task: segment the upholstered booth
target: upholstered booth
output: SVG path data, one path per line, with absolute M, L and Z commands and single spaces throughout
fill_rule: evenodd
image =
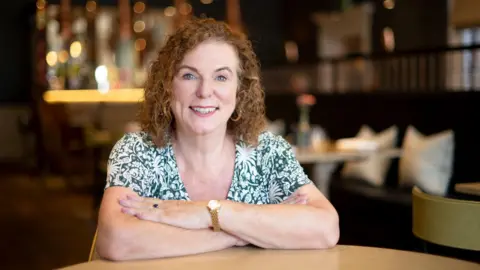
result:
M 393 126 L 398 130 L 395 143 L 396 147 L 410 147 L 409 157 L 416 154 L 414 149 L 423 149 L 420 143 L 438 145 L 430 149 L 442 148 L 432 155 L 436 165 L 421 165 L 418 158 L 403 158 L 392 159 L 381 185 L 372 185 L 371 181 L 345 174 L 345 166 L 341 166 L 335 174 L 330 184 L 330 198 L 340 214 L 341 232 L 340 243 L 387 247 L 409 250 L 422 250 L 412 232 L 412 187 L 418 180 L 430 192 L 443 193 L 440 181 L 447 181 L 447 187 L 444 191 L 444 197 L 460 198 L 465 197 L 454 192 L 454 183 L 480 181 L 480 145 L 478 141 L 480 137 L 480 129 L 477 128 L 479 116 L 480 92 L 461 92 L 403 93 L 377 92 L 379 93 L 316 94 L 317 104 L 312 108 L 310 116 L 312 124 L 317 124 L 326 130 L 330 138 L 335 139 L 357 136 L 362 126 L 368 126 L 373 132 L 382 132 Z M 294 98 L 288 94 L 271 95 L 266 96 L 267 115 L 270 120 L 283 119 L 289 128 L 296 122 L 298 116 Z M 451 153 L 451 165 L 448 165 L 448 153 Z M 430 166 L 430 171 L 423 169 Z M 309 165 L 305 170 L 310 171 Z

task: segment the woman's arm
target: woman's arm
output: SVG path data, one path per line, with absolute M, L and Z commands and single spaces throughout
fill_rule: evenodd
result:
M 280 204 L 264 205 L 256 205 L 233 202 L 225 200 L 221 202 L 221 208 L 219 212 L 219 220 L 221 228 L 226 232 L 235 236 L 249 243 L 265 248 L 288 249 L 323 249 L 335 246 L 339 238 L 339 231 L 338 216 L 334 208 L 312 183 L 299 188 L 292 197 L 291 201 L 285 201 Z M 181 228 L 197 230 L 203 230 L 212 226 L 211 217 L 206 209 L 207 202 L 164 201 L 153 199 L 128 196 L 127 201 L 121 200 L 122 211 L 132 216 L 158 223 L 162 223 Z M 307 202 L 303 201 L 305 197 Z M 152 207 L 155 204 L 157 208 Z
M 270 248 L 293 249 L 319 249 L 332 247 L 336 245 L 339 239 L 339 220 L 337 212 L 331 204 L 309 179 L 298 161 L 290 144 L 283 137 L 265 133 L 261 138 L 258 148 L 263 181 L 267 181 L 269 185 L 269 197 L 273 205 L 247 205 L 235 203 L 224 202 L 219 214 L 220 224 L 225 231 L 261 247 Z M 307 196 L 307 205 L 278 205 L 293 194 Z
M 255 245 L 265 248 L 288 249 L 321 249 L 333 247 L 337 244 L 339 237 L 339 219 L 336 211 L 330 203 L 311 182 L 296 191 L 302 196 L 307 196 L 307 205 L 291 204 L 253 205 L 223 201 L 219 214 L 219 221 L 222 229 L 227 232 Z
M 210 229 L 190 230 L 164 224 L 139 219 L 121 212 L 121 207 L 118 201 L 128 195 L 133 193 L 130 189 L 122 187 L 111 187 L 106 190 L 103 199 L 99 215 L 99 219 L 97 243 L 97 252 L 103 258 L 117 261 L 137 259 L 145 259 L 177 256 L 200 253 L 224 249 L 232 246 L 247 244 L 237 238 L 224 232 L 214 232 Z

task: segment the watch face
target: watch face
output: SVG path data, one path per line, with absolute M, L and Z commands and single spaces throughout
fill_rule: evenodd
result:
M 220 206 L 219 202 L 216 200 L 211 200 L 210 202 L 209 200 L 208 207 L 212 210 L 214 210 L 219 208 Z

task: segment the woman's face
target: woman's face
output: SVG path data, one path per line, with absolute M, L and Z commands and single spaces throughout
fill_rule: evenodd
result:
M 238 88 L 238 73 L 239 62 L 237 54 L 234 48 L 227 43 L 215 41 L 205 41 L 186 54 L 183 60 L 177 68 L 173 81 L 173 100 L 171 108 L 176 121 L 176 127 L 179 131 L 197 135 L 203 135 L 215 132 L 225 132 L 227 123 L 235 108 L 236 102 L 236 92 Z

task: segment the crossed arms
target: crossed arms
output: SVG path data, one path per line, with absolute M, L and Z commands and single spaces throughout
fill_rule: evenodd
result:
M 100 209 L 98 229 L 97 252 L 103 258 L 117 261 L 141 259 L 148 259 L 196 254 L 249 244 L 264 248 L 277 249 L 325 249 L 335 246 L 339 238 L 338 216 L 336 210 L 318 189 L 311 183 L 301 187 L 287 200 L 280 204 L 262 205 L 253 205 L 221 200 L 222 207 L 218 216 L 223 232 L 214 232 L 210 229 L 211 219 L 206 206 L 208 202 L 180 201 L 164 201 L 139 197 L 136 193 L 125 187 L 111 187 L 106 189 Z M 158 208 L 153 208 L 152 204 L 157 204 Z

